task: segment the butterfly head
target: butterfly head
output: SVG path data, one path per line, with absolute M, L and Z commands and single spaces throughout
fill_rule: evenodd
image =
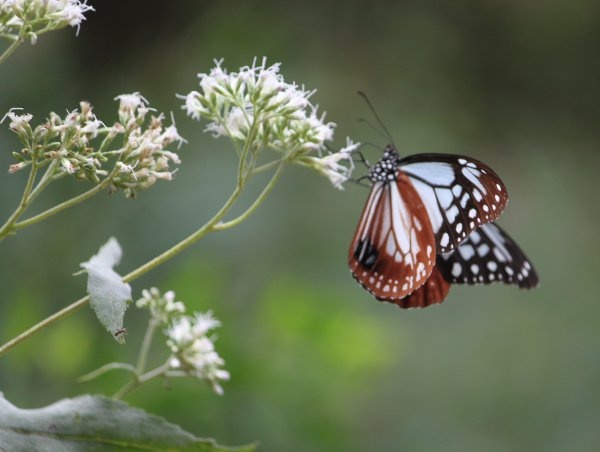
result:
M 388 145 L 385 149 L 382 156 L 378 162 L 369 169 L 369 179 L 373 182 L 381 181 L 384 182 L 390 182 L 397 179 L 398 168 L 400 157 L 394 146 Z

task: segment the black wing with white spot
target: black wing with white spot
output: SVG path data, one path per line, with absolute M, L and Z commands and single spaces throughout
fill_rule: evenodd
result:
M 495 223 L 487 223 L 477 230 L 472 232 L 455 251 L 438 255 L 436 265 L 446 280 L 452 283 L 463 284 L 487 284 L 497 281 L 509 284 L 515 284 L 522 288 L 529 288 L 536 287 L 539 282 L 538 276 L 530 261 L 514 240 Z
M 436 237 L 437 254 L 453 251 L 474 230 L 498 218 L 509 200 L 505 185 L 496 173 L 484 163 L 470 157 L 446 154 L 416 154 L 402 159 L 398 162 L 399 170 L 407 174 L 418 193 L 426 208 Z

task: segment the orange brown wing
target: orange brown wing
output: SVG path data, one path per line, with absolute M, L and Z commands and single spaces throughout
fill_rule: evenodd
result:
M 365 289 L 381 301 L 397 302 L 424 284 L 434 268 L 436 255 L 435 238 L 427 211 L 409 178 L 405 173 L 399 172 L 395 180 L 387 181 L 379 181 L 374 183 L 357 228 L 349 252 L 349 265 L 353 275 Z
M 451 285 L 444 277 L 437 266 L 435 266 L 430 276 L 424 284 L 416 290 L 404 298 L 395 302 L 400 308 L 421 308 L 429 306 L 429 305 L 442 303 L 448 294 Z

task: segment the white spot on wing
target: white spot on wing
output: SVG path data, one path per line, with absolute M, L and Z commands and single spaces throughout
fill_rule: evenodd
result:
M 470 245 L 465 243 L 460 246 L 459 245 L 458 251 L 459 251 L 462 258 L 466 261 L 470 260 L 475 254 L 475 252 L 474 248 Z
M 485 194 L 487 192 L 485 188 L 479 179 L 471 172 L 469 168 L 463 168 L 462 171 L 463 176 L 466 178 L 476 186 L 480 190 Z
M 461 274 L 462 270 L 460 263 L 456 262 L 453 265 L 451 272 L 454 277 L 456 278 Z
M 406 233 L 408 223 L 407 219 L 409 218 L 406 205 L 401 198 L 397 185 L 398 184 L 391 184 L 391 191 L 392 230 L 399 247 L 403 254 L 408 253 L 410 248 L 409 239 Z
M 440 241 L 440 243 L 442 247 L 446 247 L 449 243 L 449 237 L 448 233 L 444 232 Z
M 402 170 L 411 175 L 417 176 L 427 181 L 429 184 L 437 186 L 443 186 L 450 187 L 455 179 L 455 175 L 453 167 L 447 163 L 441 162 L 418 162 L 414 163 L 409 163 L 402 166 Z
M 452 223 L 450 224 L 454 223 L 459 212 L 458 206 L 454 205 L 451 208 L 446 211 L 446 214 L 448 222 Z
M 431 222 L 432 228 L 435 234 L 439 230 L 442 224 L 443 220 L 440 210 L 437 203 L 437 199 L 432 188 L 419 180 L 410 178 L 413 185 L 417 191 L 427 210 L 429 218 Z
M 477 249 L 479 256 L 483 257 L 486 256 L 489 251 L 490 248 L 489 247 L 486 243 L 482 243 Z
M 442 207 L 442 208 L 446 209 L 451 205 L 454 198 L 450 190 L 448 189 L 441 189 L 437 188 L 435 192 Z
M 462 208 L 465 208 L 470 197 L 468 193 L 466 191 L 460 201 L 460 204 Z

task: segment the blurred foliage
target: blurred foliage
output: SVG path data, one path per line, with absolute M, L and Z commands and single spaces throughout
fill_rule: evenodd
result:
M 181 149 L 183 164 L 173 183 L 153 188 L 134 201 L 103 195 L 2 242 L 0 283 L 4 294 L 0 309 L 0 335 L 4 340 L 81 296 L 86 281 L 69 276 L 113 234 L 124 247 L 123 272 L 145 262 L 197 228 L 223 203 L 235 180 L 235 158 L 226 141 L 214 141 L 180 111 L 174 95 L 195 88 L 195 74 L 210 69 L 213 58 L 223 58 L 232 71 L 262 54 L 282 63 L 283 76 L 319 90 L 313 98 L 338 125 L 338 144 L 347 136 L 377 145 L 364 148 L 369 159 L 375 161 L 386 140 L 355 119 L 372 117 L 355 91 L 366 90 L 403 154 L 422 152 L 464 153 L 489 163 L 506 181 L 512 200 L 501 221 L 537 265 L 543 286 L 530 292 L 500 286 L 455 288 L 442 306 L 407 312 L 375 301 L 352 280 L 345 264 L 347 249 L 367 192 L 358 186 L 337 193 L 327 181 L 299 168 L 291 168 L 268 201 L 240 228 L 209 236 L 191 250 L 133 284 L 134 296 L 149 285 L 172 290 L 194 310 L 212 309 L 223 324 L 217 344 L 233 376 L 220 399 L 198 382 L 154 383 L 133 394 L 128 401 L 196 433 L 235 445 L 260 440 L 260 450 L 596 450 L 600 441 L 600 382 L 597 230 L 600 226 L 597 195 L 598 143 L 600 3 L 589 0 L 559 0 L 551 2 L 404 1 L 396 2 L 177 1 L 150 6 L 146 1 L 99 1 L 76 39 L 71 29 L 43 36 L 35 46 L 23 45 L 0 70 L 0 112 L 19 105 L 41 120 L 47 112 L 75 108 L 82 98 L 91 101 L 102 120 L 111 121 L 117 109 L 113 96 L 139 90 L 158 110 L 173 111 L 179 128 L 190 144 Z M 116 372 L 92 383 L 76 384 L 74 379 L 107 361 L 134 360 L 147 318 L 134 308 L 126 315 L 127 346 L 117 346 L 86 309 L 41 333 L 0 360 L 0 388 L 15 405 L 34 407 L 83 392 L 112 394 L 127 378 Z M 24 181 L 19 174 L 3 177 L 0 212 L 5 218 L 15 206 Z M 82 184 L 64 181 L 40 199 L 40 209 L 81 190 Z M 0 129 L 0 167 L 7 168 L 17 142 L 4 127 Z

